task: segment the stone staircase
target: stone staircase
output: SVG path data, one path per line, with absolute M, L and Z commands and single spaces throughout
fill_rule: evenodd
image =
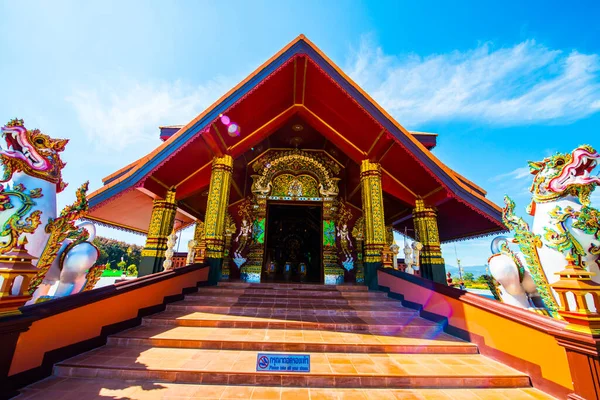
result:
M 107 345 L 56 364 L 53 376 L 24 389 L 18 399 L 221 399 L 551 399 L 546 395 L 532 388 L 527 375 L 478 354 L 477 346 L 444 333 L 441 325 L 421 318 L 416 311 L 405 308 L 398 301 L 388 299 L 384 293 L 366 291 L 364 286 L 326 286 L 310 284 L 251 284 L 223 282 L 217 287 L 203 288 L 179 302 L 170 304 L 164 312 L 145 318 L 140 326 L 109 337 Z M 257 352 L 285 352 L 310 354 L 311 365 L 308 373 L 256 372 Z

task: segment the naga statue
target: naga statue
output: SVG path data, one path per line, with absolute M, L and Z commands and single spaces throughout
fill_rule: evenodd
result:
M 558 272 L 564 269 L 568 262 L 567 257 L 574 258 L 575 264 L 595 274 L 591 279 L 600 283 L 600 270 L 599 266 L 600 250 L 600 212 L 590 206 L 590 195 L 600 182 L 600 177 L 591 175 L 600 156 L 591 146 L 584 145 L 575 149 L 569 154 L 557 154 L 538 162 L 529 162 L 530 172 L 534 176 L 531 188 L 532 200 L 526 211 L 534 218 L 531 230 L 526 221 L 514 214 L 515 203 L 509 198 L 505 196 L 505 206 L 503 210 L 503 222 L 514 234 L 512 239 L 500 237 L 492 241 L 492 256 L 489 260 L 489 267 L 493 276 L 499 284 L 502 300 L 508 303 L 526 308 L 538 308 L 543 305 L 549 314 L 555 317 L 559 306 L 557 298 L 550 285 L 559 279 Z M 509 248 L 509 243 L 516 243 L 521 251 L 517 252 Z M 594 304 L 587 304 L 591 309 L 595 309 Z
M 31 303 L 48 294 L 50 288 L 59 282 L 54 297 L 60 297 L 86 290 L 92 289 L 102 273 L 103 266 L 93 266 L 99 255 L 98 250 L 91 242 L 95 236 L 95 228 L 91 222 L 74 223 L 87 212 L 87 182 L 77 190 L 75 203 L 66 207 L 57 215 L 57 193 L 62 192 L 67 185 L 63 182 L 61 172 L 65 165 L 60 156 L 69 140 L 53 139 L 37 130 L 27 130 L 22 120 L 14 119 L 0 129 L 7 148 L 0 148 L 0 161 L 4 170 L 0 180 L 7 185 L 0 185 L 0 255 L 13 250 L 22 234 L 27 238 L 27 252 L 36 258 L 37 275 L 32 279 L 26 291 L 33 296 Z

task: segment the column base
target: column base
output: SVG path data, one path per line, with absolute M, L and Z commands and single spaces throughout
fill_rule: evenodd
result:
M 138 270 L 138 277 L 140 277 L 156 273 L 163 271 L 163 263 L 166 257 L 162 257 L 142 256 Z
M 209 286 L 216 286 L 221 278 L 221 271 L 223 263 L 223 258 L 210 258 L 206 257 L 206 262 L 209 266 L 208 283 Z
M 421 277 L 425 278 L 438 283 L 447 285 L 445 266 L 445 264 L 435 264 L 421 263 L 420 268 L 421 273 Z
M 221 271 L 221 275 L 220 280 L 223 281 L 228 281 L 230 277 L 230 272 L 229 267 L 223 267 Z
M 377 290 L 379 289 L 377 273 L 378 268 L 382 267 L 383 263 L 381 262 L 364 262 L 364 281 L 366 285 L 370 291 Z
M 364 268 L 362 261 L 361 261 L 357 263 L 356 268 L 356 272 L 355 279 L 356 283 L 365 283 Z

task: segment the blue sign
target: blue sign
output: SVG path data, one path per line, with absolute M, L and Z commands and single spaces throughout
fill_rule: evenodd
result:
M 274 371 L 297 372 L 310 372 L 310 355 L 290 354 L 270 354 L 258 353 L 257 358 L 256 371 Z

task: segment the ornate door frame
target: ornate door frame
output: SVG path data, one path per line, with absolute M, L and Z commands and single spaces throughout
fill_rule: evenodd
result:
M 248 282 L 260 282 L 264 262 L 265 244 L 265 229 L 267 205 L 269 201 L 288 202 L 322 202 L 323 216 L 322 267 L 325 284 L 339 284 L 343 282 L 343 270 L 338 266 L 334 218 L 336 210 L 335 202 L 339 193 L 338 184 L 340 178 L 337 177 L 343 167 L 336 160 L 323 150 L 308 151 L 295 149 L 269 149 L 250 163 L 255 173 L 251 176 L 253 180 L 252 189 L 253 196 L 246 206 L 245 215 L 253 221 L 252 242 L 247 264 L 241 267 L 241 278 Z

